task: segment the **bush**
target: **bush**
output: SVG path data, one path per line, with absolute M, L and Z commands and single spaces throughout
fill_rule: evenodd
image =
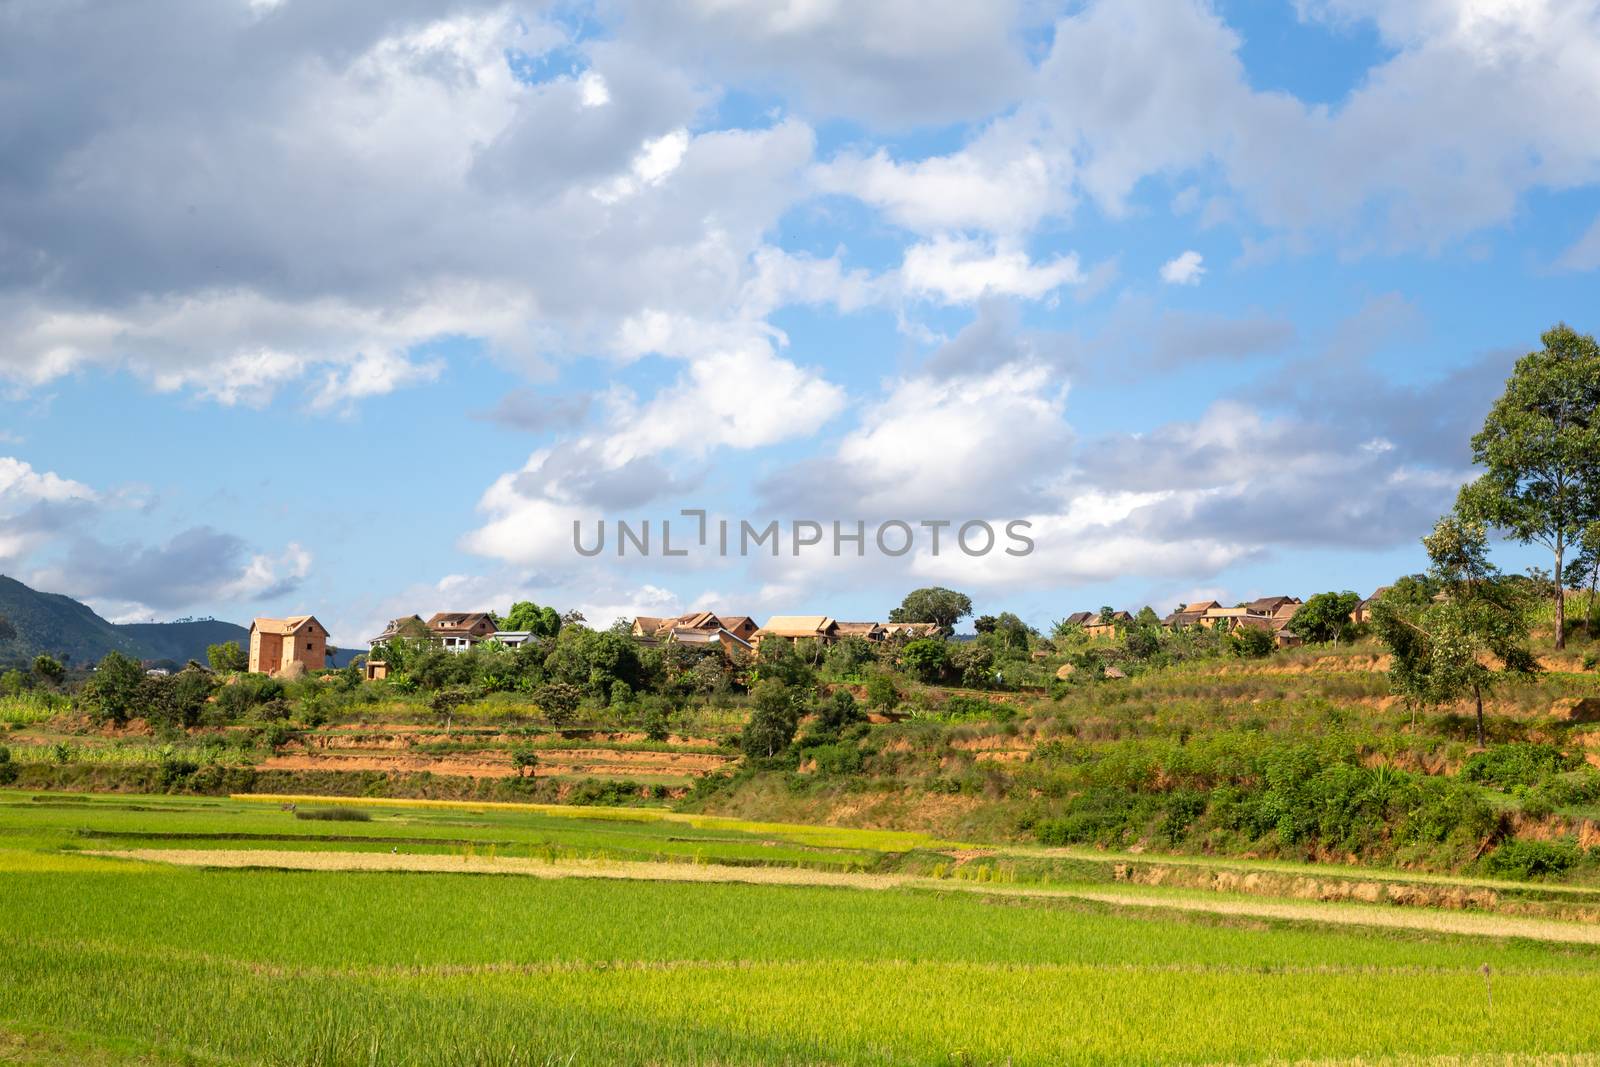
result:
M 1476 790 L 1463 783 L 1456 782 L 1442 783 L 1432 778 L 1423 780 L 1424 798 L 1407 814 L 1399 829 L 1400 838 L 1408 842 L 1442 843 L 1453 838 L 1465 841 L 1479 841 L 1496 829 L 1498 817 Z
M 237 721 L 243 719 L 259 706 L 268 704 L 274 701 L 282 702 L 285 695 L 284 684 L 276 677 L 257 674 L 238 675 L 232 682 L 221 687 L 216 694 L 216 707 L 225 721 Z
M 1520 879 L 1534 879 L 1560 875 L 1578 863 L 1582 857 L 1581 851 L 1573 845 L 1536 841 L 1513 840 L 1499 847 L 1485 857 L 1483 867 L 1486 872 L 1497 877 Z
M 864 762 L 864 755 L 861 749 L 852 744 L 831 744 L 817 746 L 809 749 L 809 755 L 815 760 L 817 773 L 827 775 L 852 775 L 861 772 Z
M 868 677 L 865 686 L 867 704 L 872 708 L 885 712 L 892 710 L 899 704 L 901 696 L 892 679 L 887 673 L 878 672 Z
M 1535 743 L 1514 743 L 1495 746 L 1472 755 L 1463 766 L 1461 774 L 1466 780 L 1490 784 L 1506 790 L 1516 786 L 1531 786 L 1547 778 L 1583 765 L 1583 757 L 1566 753 L 1554 745 Z
M 5 746 L 0 746 L 0 785 L 8 785 L 14 782 L 20 773 L 17 766 L 12 760 L 11 750 Z

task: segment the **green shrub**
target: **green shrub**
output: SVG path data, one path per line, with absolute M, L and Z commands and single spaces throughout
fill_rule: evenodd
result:
M 864 763 L 864 754 L 857 746 L 848 744 L 829 744 L 809 748 L 809 755 L 815 760 L 818 773 L 828 775 L 852 775 L 860 772 Z
M 1533 785 L 1542 779 L 1582 766 L 1582 756 L 1566 753 L 1554 745 L 1539 743 L 1513 743 L 1494 746 L 1471 756 L 1463 766 L 1461 775 L 1468 780 L 1493 785 L 1503 789 Z
M 1483 865 L 1486 872 L 1497 877 L 1521 879 L 1537 879 L 1563 874 L 1582 859 L 1582 852 L 1574 845 L 1537 841 L 1513 840 L 1497 848 L 1484 858 Z
M 1499 817 L 1476 790 L 1464 783 L 1426 779 L 1422 782 L 1423 798 L 1402 820 L 1398 836 L 1406 842 L 1442 843 L 1453 838 L 1469 841 L 1481 840 L 1496 828 Z

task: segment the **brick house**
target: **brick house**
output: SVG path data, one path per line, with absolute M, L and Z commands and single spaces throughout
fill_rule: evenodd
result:
M 261 617 L 254 619 L 250 630 L 248 668 L 250 672 L 273 675 L 295 674 L 324 669 L 326 661 L 328 631 L 312 616 L 306 615 L 277 619 Z

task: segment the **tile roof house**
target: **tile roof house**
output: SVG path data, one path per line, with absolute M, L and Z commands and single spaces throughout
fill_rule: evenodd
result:
M 254 619 L 250 630 L 248 668 L 253 673 L 294 675 L 325 668 L 328 632 L 313 615 L 302 615 L 279 619 L 261 617 Z
M 748 614 L 718 614 L 713 611 L 691 611 L 671 619 L 643 614 L 634 619 L 634 636 L 643 640 L 665 641 L 681 630 L 695 630 L 706 633 L 716 633 L 722 629 L 739 639 L 739 645 L 749 646 L 759 628 Z
M 1254 612 L 1267 615 L 1273 615 L 1282 607 L 1286 605 L 1298 606 L 1302 603 L 1299 598 L 1280 595 L 1279 596 L 1261 597 L 1248 603 L 1244 606 Z
M 1162 626 L 1171 629 L 1196 625 L 1206 612 L 1220 606 L 1215 600 L 1187 604 L 1174 611 L 1162 620 Z
M 755 647 L 751 642 L 724 627 L 707 628 L 681 627 L 671 627 L 662 639 L 667 643 L 690 644 L 720 644 L 725 653 L 741 652 L 746 653 L 754 653 Z
M 429 628 L 419 615 L 415 614 L 390 620 L 382 632 L 368 642 L 370 648 L 399 638 L 426 639 L 431 636 Z
M 485 612 L 464 613 L 436 613 L 426 623 L 433 639 L 448 651 L 461 652 L 495 635 L 497 628 L 491 616 Z

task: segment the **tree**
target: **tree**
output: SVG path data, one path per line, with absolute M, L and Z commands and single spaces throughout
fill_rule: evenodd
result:
M 1123 642 L 1129 654 L 1140 660 L 1150 659 L 1160 651 L 1160 626 L 1138 625 L 1127 631 Z
M 227 641 L 207 646 L 207 661 L 212 670 L 218 673 L 228 673 L 244 671 L 248 666 L 246 654 L 237 642 Z
M 949 665 L 950 655 L 946 642 L 938 639 L 925 638 L 910 642 L 901 650 L 900 659 L 904 666 L 923 682 L 937 681 Z
M 799 716 L 799 704 L 792 690 L 779 679 L 769 678 L 757 683 L 751 694 L 752 714 L 741 735 L 741 745 L 746 755 L 753 758 L 772 757 L 787 748 L 792 742 L 798 728 Z
M 84 687 L 84 696 L 98 717 L 120 724 L 130 718 L 138 706 L 145 674 L 138 662 L 117 651 L 110 651 L 98 664 L 91 679 Z
M 1051 632 L 1052 638 L 1058 641 L 1072 640 L 1081 637 L 1083 633 L 1083 629 L 1080 623 L 1063 618 L 1052 623 Z
M 556 637 L 562 627 L 562 619 L 553 607 L 541 607 L 530 601 L 520 601 L 514 603 L 505 618 L 497 620 L 497 629 L 518 632 L 529 632 L 537 637 Z
M 900 700 L 900 695 L 891 677 L 885 673 L 875 673 L 868 677 L 865 688 L 867 702 L 870 707 L 886 712 L 897 706 Z
M 995 620 L 991 631 L 998 646 L 1009 651 L 1019 651 L 1026 652 L 1029 648 L 1032 631 L 1016 614 L 1009 612 L 1002 612 Z
M 511 762 L 519 777 L 533 777 L 539 761 L 535 750 L 531 745 L 521 744 L 513 747 L 511 751 Z
M 1516 584 L 1503 580 L 1487 557 L 1487 532 L 1483 522 L 1458 515 L 1443 518 L 1423 542 L 1431 562 L 1429 577 L 1437 583 L 1443 596 L 1429 597 L 1420 582 L 1389 590 L 1372 605 L 1374 627 L 1391 652 L 1390 687 L 1413 707 L 1452 703 L 1470 693 L 1475 701 L 1477 745 L 1485 745 L 1483 698 L 1506 675 L 1527 676 L 1539 668 L 1524 643 L 1527 632 L 1524 599 Z
M 955 625 L 960 619 L 972 614 L 973 609 L 971 600 L 967 595 L 942 587 L 927 587 L 917 589 L 906 595 L 900 606 L 891 610 L 888 621 L 899 623 L 910 623 L 923 622 L 937 624 L 946 636 L 954 632 Z
M 15 640 L 18 636 L 18 632 L 15 626 L 7 617 L 0 615 L 0 644 L 5 644 Z
M 1543 349 L 1519 359 L 1502 395 L 1494 404 L 1481 431 L 1471 439 L 1474 459 L 1486 472 L 1462 490 L 1459 508 L 1466 519 L 1484 520 L 1518 542 L 1541 544 L 1554 554 L 1556 649 L 1565 648 L 1564 558 L 1566 550 L 1588 523 L 1600 516 L 1600 350 L 1593 339 L 1560 324 L 1542 335 Z
M 1106 626 L 1110 626 L 1114 622 L 1115 616 L 1115 610 L 1109 606 L 1102 606 L 1098 613 L 1098 620 L 1101 625 Z
M 973 626 L 975 633 L 982 635 L 994 632 L 998 621 L 996 616 L 986 614 L 975 618 L 973 622 Z
M 573 721 L 582 698 L 582 692 L 575 686 L 560 682 L 552 682 L 541 686 L 534 692 L 534 699 L 549 723 L 558 728 L 564 727 Z
M 53 657 L 47 654 L 38 654 L 32 662 L 32 671 L 36 676 L 52 685 L 60 685 L 64 679 L 66 671 L 63 665 Z
M 1275 639 L 1271 631 L 1253 626 L 1242 626 L 1235 631 L 1232 640 L 1232 648 L 1235 654 L 1243 658 L 1262 658 L 1270 654 L 1275 649 Z
M 1337 592 L 1330 591 L 1313 595 L 1297 610 L 1287 626 L 1291 632 L 1312 643 L 1337 642 L 1348 634 L 1352 626 L 1350 617 L 1359 606 L 1363 597 L 1351 591 Z
M 816 711 L 817 720 L 816 728 L 819 733 L 835 734 L 851 725 L 865 720 L 865 715 L 860 709 L 853 695 L 848 690 L 840 689 L 832 693 L 827 699 L 820 701 Z

